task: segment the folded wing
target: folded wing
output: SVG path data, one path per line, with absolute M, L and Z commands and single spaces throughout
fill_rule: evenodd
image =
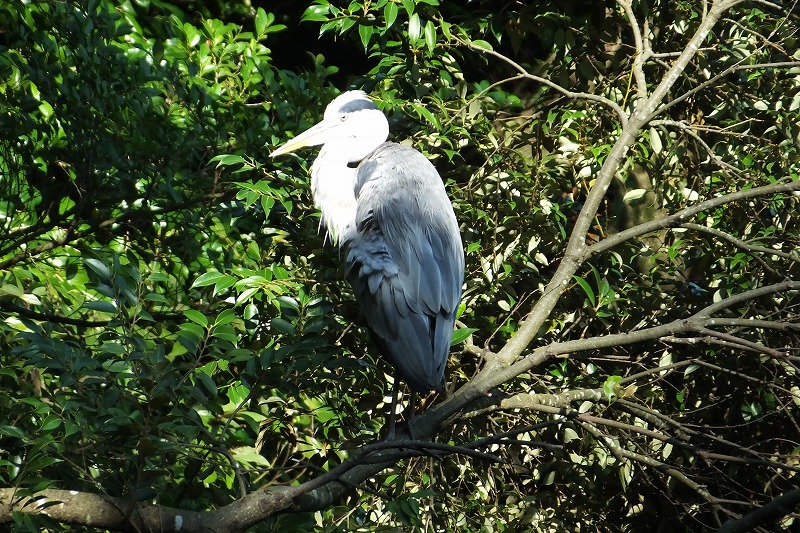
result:
M 359 166 L 355 189 L 357 204 L 356 224 L 343 237 L 342 246 L 345 252 L 345 272 L 368 323 L 375 341 L 384 356 L 392 363 L 412 389 L 422 392 L 440 389 L 447 360 L 457 307 L 460 301 L 464 272 L 464 255 L 456 218 L 440 177 L 431 163 L 416 150 L 393 143 L 384 143 L 364 159 Z

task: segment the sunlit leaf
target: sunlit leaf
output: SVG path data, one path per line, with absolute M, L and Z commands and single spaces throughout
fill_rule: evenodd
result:
M 208 320 L 206 316 L 202 313 L 198 311 L 189 309 L 183 312 L 184 316 L 193 322 L 203 327 L 208 326 Z
M 475 332 L 478 331 L 477 328 L 460 328 L 455 330 L 452 336 L 451 342 L 451 346 L 457 345 L 463 342 L 468 338 Z

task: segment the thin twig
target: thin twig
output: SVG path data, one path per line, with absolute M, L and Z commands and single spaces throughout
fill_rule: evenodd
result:
M 800 190 L 800 180 L 793 181 L 789 178 L 785 178 L 775 183 L 727 194 L 689 206 L 671 215 L 644 223 L 622 231 L 586 247 L 586 254 L 595 255 L 628 241 L 656 231 L 681 225 L 699 213 L 733 202 L 763 196 L 767 196 Z
M 627 0 L 617 0 L 617 4 L 620 5 L 625 12 L 634 38 L 635 50 L 634 60 L 632 69 L 637 88 L 637 95 L 640 100 L 646 99 L 647 95 L 647 82 L 644 74 L 643 67 L 649 56 L 650 50 L 645 48 L 645 43 L 643 39 L 641 29 L 631 6 Z
M 586 100 L 600 103 L 613 110 L 617 115 L 623 128 L 627 125 L 628 117 L 624 110 L 615 102 L 605 97 L 590 93 L 571 91 L 548 79 L 529 73 L 520 65 L 508 57 L 493 50 L 487 49 L 465 41 L 460 41 L 463 45 L 473 50 L 493 57 L 502 61 L 511 66 L 518 71 L 518 77 L 531 80 L 551 88 L 569 98 Z
M 800 262 L 800 255 L 785 252 L 772 248 L 751 244 L 735 237 L 727 233 L 717 229 L 692 223 L 682 223 L 681 227 L 695 231 L 705 233 L 727 241 L 733 244 L 744 251 L 753 252 L 759 252 L 778 256 L 793 261 Z

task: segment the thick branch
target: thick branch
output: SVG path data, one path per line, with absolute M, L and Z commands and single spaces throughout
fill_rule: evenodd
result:
M 737 294 L 728 297 L 708 306 L 695 314 L 692 318 L 708 317 L 722 310 L 742 303 L 746 301 L 780 292 L 800 289 L 800 281 L 792 281 L 790 280 L 779 283 L 753 289 Z
M 300 487 L 279 487 L 273 489 L 258 491 L 247 501 L 239 500 L 230 505 L 211 512 L 189 511 L 85 492 L 49 489 L 37 492 L 35 497 L 18 497 L 14 488 L 0 488 L 0 524 L 9 520 L 12 512 L 44 514 L 60 522 L 133 533 L 156 531 L 167 533 L 188 532 L 210 532 L 221 533 L 244 530 L 243 523 L 258 521 L 288 507 L 299 491 Z
M 560 342 L 537 348 L 524 358 L 511 365 L 495 369 L 491 376 L 485 376 L 479 383 L 490 388 L 504 383 L 557 356 L 588 350 L 597 350 L 659 339 L 664 337 L 707 332 L 706 327 L 714 323 L 713 315 L 721 310 L 761 297 L 782 292 L 800 290 L 800 281 L 786 281 L 779 283 L 754 289 L 730 296 L 699 311 L 690 318 L 676 320 L 666 324 L 629 332 Z M 764 351 L 770 351 L 768 347 L 763 347 Z
M 704 201 L 685 208 L 671 215 L 640 224 L 606 238 L 588 247 L 587 253 L 593 255 L 613 248 L 625 242 L 659 230 L 683 225 L 685 221 L 700 213 L 728 203 L 763 196 L 771 196 L 777 194 L 791 192 L 800 190 L 800 180 L 790 181 L 783 180 L 772 184 L 731 193 Z
M 717 229 L 692 223 L 684 223 L 682 227 L 695 231 L 708 234 L 726 241 L 747 252 L 758 252 L 766 254 L 773 255 L 794 261 L 800 262 L 800 256 L 796 253 L 787 253 L 780 250 L 752 244 L 737 238 L 727 233 Z
M 647 100 L 639 101 L 633 114 L 605 159 L 575 224 L 563 259 L 532 311 L 521 324 L 516 334 L 474 380 L 478 383 L 510 364 L 526 350 L 560 298 L 570 285 L 572 277 L 580 266 L 590 256 L 585 243 L 585 237 L 613 179 L 622 164 L 629 147 L 645 127 L 650 116 L 666 95 L 698 50 L 715 24 L 726 10 L 739 2 L 731 0 L 715 2 L 682 53 L 675 61 L 661 82 Z
M 718 533 L 743 533 L 752 531 L 759 527 L 765 527 L 773 524 L 781 518 L 795 511 L 800 504 L 800 489 L 795 489 L 780 496 L 763 506 L 737 520 L 728 520 L 718 531 Z
M 304 494 L 324 488 L 330 491 L 334 487 L 350 491 L 355 484 L 367 478 L 365 472 L 377 473 L 400 459 L 424 454 L 441 456 L 456 453 L 463 454 L 482 461 L 503 462 L 497 456 L 475 450 L 478 445 L 456 446 L 422 440 L 395 440 L 372 443 L 361 447 L 348 459 L 320 476 L 300 485 L 290 486 L 265 487 L 247 495 L 230 504 L 209 512 L 186 511 L 147 503 L 84 492 L 49 489 L 37 492 L 35 497 L 19 497 L 14 488 L 0 488 L 0 524 L 9 521 L 13 512 L 44 514 L 60 522 L 85 525 L 92 527 L 126 532 L 157 531 L 166 533 L 189 532 L 208 532 L 221 533 L 242 531 L 276 513 L 290 509 L 308 511 L 321 507 L 317 498 L 303 498 Z

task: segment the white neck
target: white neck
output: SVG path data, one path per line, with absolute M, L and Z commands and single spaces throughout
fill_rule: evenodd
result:
M 384 142 L 388 136 L 388 120 L 378 109 L 362 109 L 349 114 L 337 115 L 335 110 L 330 112 L 330 105 L 325 120 L 333 122 L 338 120 L 335 127 L 330 127 L 326 138 L 312 168 L 312 192 L 315 204 L 322 212 L 322 220 L 335 244 L 340 244 L 346 233 L 355 223 L 357 203 L 354 189 L 358 170 L 353 167 Z
M 312 167 L 311 176 L 311 187 L 315 206 L 322 212 L 322 223 L 326 228 L 334 244 L 339 244 L 343 236 L 350 225 L 354 224 L 356 215 L 356 200 L 354 191 L 357 169 L 349 167 L 347 159 L 342 152 L 334 146 L 323 146 Z

